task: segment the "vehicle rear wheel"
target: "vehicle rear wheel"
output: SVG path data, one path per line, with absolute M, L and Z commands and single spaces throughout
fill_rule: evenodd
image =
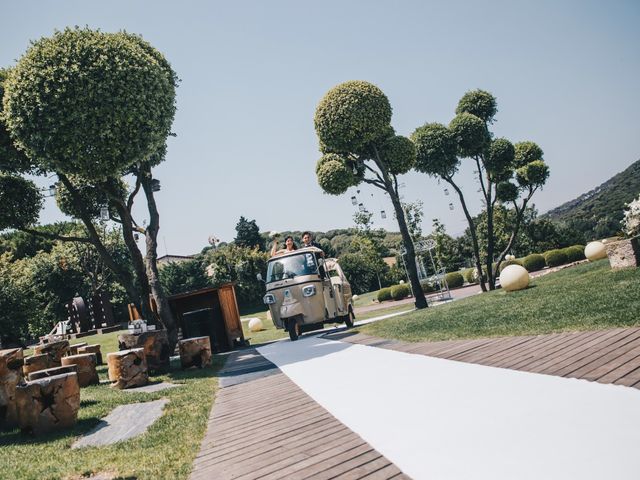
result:
M 292 318 L 288 320 L 288 330 L 290 338 L 291 341 L 295 341 L 298 340 L 300 333 L 300 324 L 298 323 L 296 318 Z
M 350 308 L 345 318 L 345 324 L 347 328 L 353 328 L 354 324 L 354 317 L 352 309 Z

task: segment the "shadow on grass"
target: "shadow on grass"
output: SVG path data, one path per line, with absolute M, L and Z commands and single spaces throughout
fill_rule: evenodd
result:
M 39 435 L 35 435 L 30 433 L 23 433 L 17 428 L 11 431 L 4 432 L 0 432 L 0 446 L 9 445 L 13 446 L 20 445 L 37 445 L 51 442 L 63 439 L 72 438 L 82 435 L 94 428 L 102 420 L 97 417 L 88 417 L 80 420 L 71 428 Z

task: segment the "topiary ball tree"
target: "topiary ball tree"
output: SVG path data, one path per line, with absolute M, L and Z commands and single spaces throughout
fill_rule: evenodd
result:
M 10 228 L 26 228 L 36 223 L 43 203 L 43 199 L 41 194 L 33 182 L 18 176 L 9 175 L 0 173 L 0 231 Z
M 315 112 L 314 123 L 323 157 L 317 162 L 315 170 L 319 185 L 327 193 L 335 195 L 342 194 L 350 187 L 365 182 L 385 191 L 392 202 L 406 251 L 406 262 L 417 309 L 427 307 L 427 302 L 421 289 L 415 264 L 415 252 L 402 205 L 399 198 L 397 176 L 406 173 L 415 165 L 416 151 L 412 142 L 405 137 L 397 135 L 390 124 L 392 111 L 389 101 L 383 92 L 373 84 L 362 81 L 347 81 L 329 90 L 320 101 Z
M 488 124 L 492 123 L 494 117 L 497 112 L 497 102 L 495 98 L 491 93 L 479 89 L 467 92 L 466 92 L 459 101 L 455 112 L 457 115 L 463 113 L 469 113 L 479 118 L 483 121 Z
M 10 72 L 5 83 L 4 114 L 7 128 L 14 142 L 30 158 L 46 170 L 79 175 L 95 180 L 102 179 L 138 162 L 143 162 L 163 146 L 169 134 L 175 111 L 175 89 L 177 78 L 162 55 L 137 36 L 123 32 L 105 33 L 84 28 L 67 29 L 35 42 Z
M 485 122 L 475 115 L 466 112 L 458 114 L 450 123 L 449 128 L 457 140 L 458 148 L 458 155 L 461 157 L 474 157 L 480 155 L 488 143 L 490 139 L 488 131 Z
M 316 110 L 314 120 L 315 129 L 321 143 L 325 148 L 335 152 L 360 152 L 373 142 L 388 133 L 392 112 L 391 106 L 385 94 L 376 86 L 368 82 L 360 81 L 347 81 L 329 90 L 321 100 Z
M 410 137 L 416 148 L 416 158 L 415 169 L 420 172 L 433 176 L 445 178 L 450 178 L 456 172 L 460 162 L 456 155 L 456 148 L 457 148 L 455 136 L 452 131 L 445 126 L 439 123 L 427 123 L 414 131 Z

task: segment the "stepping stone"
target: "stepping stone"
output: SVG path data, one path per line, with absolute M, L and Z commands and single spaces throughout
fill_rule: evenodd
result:
M 151 393 L 181 386 L 181 385 L 164 382 L 157 383 L 148 385 L 140 387 L 136 387 L 123 390 L 124 392 L 137 393 Z
M 97 426 L 74 443 L 71 448 L 79 448 L 93 446 L 103 446 L 126 440 L 142 434 L 162 415 L 163 408 L 170 401 L 167 399 L 161 399 L 152 402 L 138 403 L 118 406 L 111 413 L 101 420 Z

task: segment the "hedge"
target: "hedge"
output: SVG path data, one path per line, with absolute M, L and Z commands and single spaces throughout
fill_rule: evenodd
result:
M 425 280 L 424 280 L 420 282 L 420 283 L 422 290 L 425 293 L 430 293 L 435 291 L 436 289 L 434 285 L 429 282 Z
M 562 265 L 567 263 L 567 255 L 561 250 L 556 249 L 548 251 L 543 254 L 546 264 L 550 267 L 554 267 Z
M 388 287 L 387 288 L 383 288 L 378 291 L 377 294 L 377 300 L 380 302 L 391 300 L 392 296 L 391 293 L 391 289 L 392 288 Z
M 544 256 L 540 254 L 530 254 L 522 260 L 522 265 L 528 272 L 532 272 L 540 270 L 544 268 L 546 264 Z
M 401 284 L 399 285 L 395 285 L 390 288 L 391 296 L 394 300 L 400 300 L 410 295 L 411 290 L 408 284 Z
M 462 274 L 458 272 L 450 272 L 445 275 L 445 280 L 449 288 L 457 288 L 461 287 L 464 283 L 464 278 Z
M 503 261 L 500 265 L 499 273 L 502 273 L 503 269 L 510 265 L 518 265 L 522 266 L 522 262 L 518 260 L 512 259 L 514 260 L 509 260 Z
M 581 245 L 576 245 L 568 247 L 561 250 L 566 254 L 568 263 L 576 262 L 585 259 L 584 250 L 585 246 Z

